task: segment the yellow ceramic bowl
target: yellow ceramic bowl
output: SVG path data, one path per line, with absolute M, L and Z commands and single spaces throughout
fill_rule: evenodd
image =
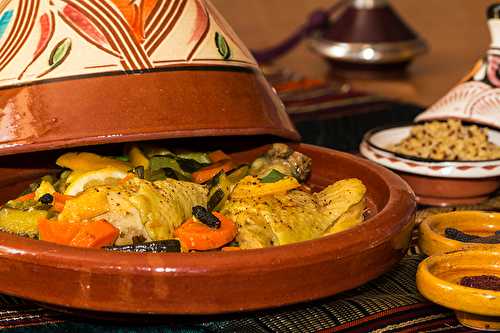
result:
M 463 232 L 480 236 L 490 236 L 500 229 L 500 214 L 480 211 L 459 211 L 455 212 L 438 214 L 429 217 L 420 224 L 419 247 L 425 254 L 430 255 L 441 254 L 454 251 L 468 249 L 486 249 L 500 252 L 500 244 L 488 244 L 466 243 L 450 239 L 444 236 L 445 229 L 449 227 L 455 228 Z
M 500 292 L 467 287 L 459 285 L 459 281 L 466 276 L 492 275 L 500 277 L 500 251 L 472 250 L 461 251 L 440 255 L 430 256 L 419 265 L 416 278 L 419 291 L 428 299 L 436 303 L 456 311 L 458 320 L 465 326 L 486 330 L 493 330 L 500 329 Z

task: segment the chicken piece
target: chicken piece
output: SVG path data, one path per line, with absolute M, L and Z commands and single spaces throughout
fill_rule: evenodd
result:
M 226 203 L 223 213 L 234 221 L 238 227 L 238 234 L 236 239 L 243 249 L 261 248 L 278 245 L 283 245 L 318 238 L 328 233 L 337 232 L 353 226 L 362 221 L 365 208 L 365 198 L 366 188 L 359 179 L 349 179 L 337 182 L 318 193 L 312 194 L 298 190 L 260 197 L 256 196 L 239 199 L 232 198 Z M 335 228 L 336 223 L 342 223 L 336 230 Z
M 294 151 L 288 145 L 280 143 L 276 143 L 271 146 L 271 147 L 266 154 L 268 158 L 273 159 L 285 159 L 289 157 Z
M 299 152 L 295 151 L 285 144 L 277 143 L 272 145 L 268 152 L 254 161 L 251 166 L 250 174 L 256 176 L 263 177 L 270 173 L 274 169 L 285 175 L 292 176 L 296 178 L 300 182 L 304 182 L 309 176 L 311 169 L 311 159 L 307 156 Z
M 134 240 L 148 241 L 152 241 L 141 219 L 141 215 L 139 211 L 131 202 L 129 198 L 133 196 L 133 193 L 123 188 L 114 188 L 108 191 L 107 197 L 110 208 L 108 212 L 99 217 L 109 222 L 121 231 L 114 245 L 126 245 L 135 243 Z
M 120 235 L 115 244 L 120 245 L 132 244 L 135 237 L 147 241 L 173 238 L 173 231 L 192 215 L 192 207 L 197 206 L 207 207 L 207 191 L 205 187 L 197 184 L 169 179 L 153 182 L 137 178 L 133 178 L 123 185 L 103 187 L 107 194 L 110 211 L 98 217 L 105 219 L 120 230 Z

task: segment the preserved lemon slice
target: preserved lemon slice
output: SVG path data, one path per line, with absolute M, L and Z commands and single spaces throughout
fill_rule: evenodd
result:
M 56 162 L 59 166 L 70 169 L 74 171 L 88 171 L 97 170 L 105 168 L 110 167 L 126 172 L 133 168 L 129 163 L 108 157 L 101 156 L 93 153 L 77 153 L 73 152 L 71 153 L 67 153 L 59 157 Z
M 66 201 L 64 207 L 63 211 L 59 214 L 58 219 L 60 221 L 76 221 L 89 220 L 97 216 L 105 213 L 109 211 L 109 206 L 107 196 L 107 192 L 101 188 L 95 187 L 84 191 L 77 196 Z
M 136 167 L 143 166 L 144 168 L 145 169 L 149 169 L 150 165 L 150 161 L 149 160 L 140 149 L 137 145 L 132 145 L 129 150 L 128 153 L 131 165 L 135 168 Z
M 72 183 L 88 171 L 72 171 L 68 176 L 65 182 L 66 184 L 70 184 Z
M 82 192 L 86 189 L 92 187 L 102 185 L 114 185 L 119 181 L 127 177 L 127 172 L 123 171 L 119 169 L 109 167 L 104 169 L 90 171 L 78 174 L 77 176 L 73 177 L 72 182 L 69 184 L 64 193 L 66 195 L 75 196 Z
M 294 189 L 300 187 L 300 183 L 294 178 L 288 176 L 282 179 L 272 183 L 262 183 L 257 177 L 251 176 L 247 176 L 240 181 L 232 192 L 231 197 L 235 199 L 241 199 L 245 198 L 260 197 L 280 193 L 287 192 Z

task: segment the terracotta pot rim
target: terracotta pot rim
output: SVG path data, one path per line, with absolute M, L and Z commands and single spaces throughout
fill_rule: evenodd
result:
M 133 274 L 160 274 L 171 273 L 176 275 L 200 272 L 216 275 L 230 265 L 239 271 L 251 268 L 242 258 L 267 256 L 267 261 L 279 261 L 281 265 L 288 267 L 301 264 L 296 261 L 294 252 L 302 250 L 304 261 L 320 252 L 326 253 L 337 249 L 335 239 L 342 239 L 344 252 L 336 258 L 346 258 L 359 252 L 362 242 L 369 241 L 369 246 L 365 251 L 378 246 L 388 240 L 394 233 L 403 229 L 410 223 L 410 216 L 414 213 L 416 206 L 413 192 L 401 178 L 392 172 L 374 163 L 354 156 L 357 161 L 378 174 L 386 184 L 392 184 L 389 188 L 389 197 L 383 209 L 361 225 L 347 231 L 313 240 L 271 248 L 224 253 L 219 252 L 209 253 L 174 254 L 138 254 L 107 252 L 100 250 L 91 250 L 75 248 L 25 238 L 5 233 L 0 233 L 0 253 L 7 256 L 12 260 L 23 261 L 31 261 L 33 252 L 42 259 L 43 265 L 57 267 L 61 269 L 91 271 L 95 272 L 104 271 L 108 272 L 113 268 L 119 268 L 120 272 L 129 271 Z M 332 150 L 299 143 L 298 147 L 311 148 L 327 152 Z M 393 220 L 394 216 L 403 217 L 395 223 L 387 224 L 387 220 Z M 276 270 L 272 265 L 263 265 L 263 269 Z M 348 153 L 334 152 L 337 154 L 351 157 Z M 80 263 L 77 267 L 72 263 L 78 258 Z M 154 271 L 155 267 L 163 266 L 164 270 Z M 199 265 L 199 258 L 203 258 L 204 265 Z M 193 264 L 198 264 L 194 271 Z M 318 261 L 325 260 L 319 256 Z
M 20 128 L 14 126 L 11 132 L 1 133 L 6 137 L 0 144 L 0 156 L 13 154 L 101 144 L 176 138 L 228 136 L 275 136 L 286 140 L 299 141 L 301 137 L 288 117 L 282 102 L 271 88 L 261 72 L 254 68 L 223 66 L 188 65 L 169 68 L 149 70 L 137 75 L 114 72 L 46 80 L 13 88 L 14 95 L 8 102 L 16 105 L 15 112 L 32 116 L 19 120 Z M 38 120 L 32 125 L 23 126 L 31 117 Z M 30 104 L 25 99 L 37 101 Z M 6 118 L 15 118 L 10 113 Z

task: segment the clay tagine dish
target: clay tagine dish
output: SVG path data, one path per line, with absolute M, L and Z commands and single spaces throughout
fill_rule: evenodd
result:
M 129 253 L 111 252 L 100 249 L 86 249 L 60 245 L 0 232 L 0 263 L 3 268 L 0 277 L 0 292 L 54 305 L 68 309 L 82 309 L 94 311 L 142 314 L 214 314 L 268 308 L 312 300 L 332 295 L 361 285 L 390 270 L 406 253 L 414 224 L 415 201 L 410 189 L 400 178 L 388 170 L 357 157 L 323 148 L 299 144 L 292 147 L 312 158 L 314 165 L 308 185 L 313 188 L 323 188 L 334 181 L 357 176 L 366 186 L 368 213 L 364 222 L 353 228 L 339 233 L 309 241 L 260 249 L 231 252 L 179 253 Z M 0 197 L 11 198 L 19 194 L 19 186 L 24 187 L 34 179 L 45 173 L 46 169 L 29 169 L 29 158 L 25 165 L 17 165 L 20 169 L 3 172 L 0 182 Z M 236 161 L 251 161 L 266 151 L 266 146 L 256 149 L 244 150 L 232 155 Z
M 487 12 L 488 24 L 492 40 L 491 45 L 485 57 L 477 62 L 468 75 L 457 86 L 452 89 L 445 96 L 416 118 L 417 122 L 452 118 L 461 120 L 472 123 L 482 124 L 494 128 L 500 128 L 500 115 L 497 110 L 500 104 L 500 75 L 499 71 L 500 65 L 500 4 L 496 4 L 489 7 Z
M 94 144 L 174 137 L 217 136 L 224 135 L 273 135 L 297 141 L 298 135 L 286 114 L 283 105 L 264 78 L 250 52 L 209 2 L 202 0 L 161 1 L 147 0 L 67 1 L 63 0 L 14 0 L 1 2 L 0 13 L 0 105 L 3 111 L 0 126 L 0 155 L 31 151 Z
M 500 187 L 500 156 L 497 151 L 500 146 L 500 117 L 498 111 L 500 100 L 500 78 L 499 73 L 500 55 L 497 50 L 500 45 L 500 22 L 499 5 L 493 5 L 488 10 L 488 23 L 492 38 L 492 43 L 485 59 L 478 62 L 464 80 L 428 109 L 415 118 L 415 123 L 375 129 L 367 133 L 360 148 L 363 155 L 372 160 L 396 171 L 409 183 L 416 193 L 420 204 L 441 206 L 479 203 Z
M 21 191 L 54 168 L 56 157 L 69 152 L 113 153 L 112 159 L 123 153 L 123 144 L 146 141 L 167 143 L 173 149 L 189 145 L 193 151 L 213 152 L 212 147 L 226 151 L 223 161 L 251 162 L 268 151 L 270 143 L 298 141 L 299 137 L 278 97 L 264 78 L 253 57 L 208 0 L 161 1 L 157 0 L 12 0 L 0 2 L 0 101 L 3 112 L 0 122 L 0 199 L 2 204 L 19 196 Z M 319 147 L 292 143 L 293 150 L 309 156 L 313 162 L 305 189 L 321 189 L 341 179 L 358 178 L 366 187 L 366 210 L 361 211 L 363 221 L 351 229 L 321 238 L 261 249 L 228 252 L 210 251 L 191 253 L 130 253 L 75 247 L 0 231 L 0 292 L 68 309 L 134 314 L 215 314 L 254 310 L 314 300 L 357 287 L 390 270 L 406 253 L 413 227 L 416 202 L 412 191 L 402 179 L 386 169 L 354 156 Z M 146 183 L 144 164 L 138 164 L 144 168 L 120 170 Z M 208 193 L 208 184 L 201 182 L 195 186 Z M 100 220 L 118 238 L 122 234 Z M 56 218 L 47 217 L 43 222 L 50 226 Z M 64 200 L 77 200 L 79 192 Z

